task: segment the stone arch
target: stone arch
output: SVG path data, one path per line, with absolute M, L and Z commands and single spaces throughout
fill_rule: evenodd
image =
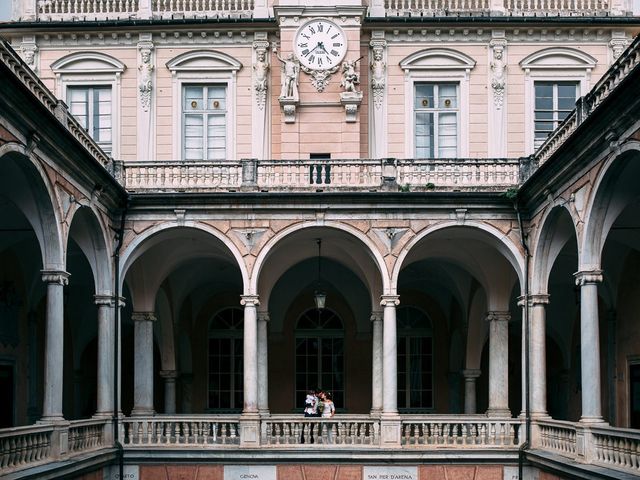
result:
M 575 227 L 576 221 L 566 203 L 554 205 L 544 214 L 540 222 L 541 227 L 538 230 L 534 245 L 532 270 L 531 275 L 531 292 L 534 294 L 544 294 L 548 293 L 548 283 L 550 274 L 556 259 L 560 253 L 562 249 L 571 238 L 572 233 L 578 240 L 578 233 Z M 566 218 L 568 214 L 572 228 L 567 228 L 569 222 L 562 222 L 562 218 Z
M 376 305 L 379 299 L 378 296 L 384 293 L 390 294 L 388 270 L 382 256 L 371 239 L 361 232 L 352 226 L 337 222 L 325 222 L 312 221 L 296 224 L 286 228 L 272 237 L 262 248 L 258 255 L 254 264 L 250 282 L 249 294 L 258 294 L 258 285 L 263 268 L 266 261 L 277 246 L 282 240 L 297 232 L 311 228 L 324 228 L 336 230 L 343 232 L 356 239 L 367 248 L 365 252 L 372 261 L 374 266 L 378 268 L 379 280 L 381 284 L 381 288 L 376 286 L 376 279 L 371 276 L 373 272 L 359 272 L 364 284 L 368 286 L 371 293 L 372 305 Z M 268 297 L 264 299 L 268 301 Z
M 71 219 L 67 237 L 67 252 L 69 239 L 73 239 L 81 249 L 90 264 L 94 278 L 95 291 L 97 295 L 110 295 L 112 291 L 112 267 L 110 245 L 106 232 L 107 230 L 101 221 L 101 217 L 97 213 L 92 207 L 84 205 L 75 210 Z
M 232 241 L 220 231 L 208 225 L 197 222 L 187 221 L 183 223 L 172 221 L 156 225 L 146 230 L 135 238 L 126 248 L 123 253 L 120 260 L 121 284 L 117 286 L 121 290 L 127 271 L 135 261 L 139 257 L 153 245 L 148 245 L 147 240 L 155 235 L 167 230 L 177 228 L 192 228 L 207 233 L 224 244 L 234 260 L 241 273 L 243 285 L 243 290 L 246 292 L 250 284 L 248 270 L 241 253 Z
M 455 221 L 446 221 L 426 228 L 414 236 L 407 244 L 397 259 L 392 272 L 390 288 L 396 292 L 399 276 L 407 257 L 415 246 L 419 244 L 422 240 L 434 233 L 449 228 L 461 228 L 474 229 L 486 233 L 489 237 L 495 241 L 494 245 L 496 248 L 510 264 L 513 268 L 521 285 L 523 285 L 524 271 L 524 258 L 518 247 L 511 242 L 504 233 L 492 226 L 485 223 L 474 221 L 465 221 L 463 225 Z
M 637 175 L 633 175 L 633 170 L 640 171 L 640 141 L 628 141 L 613 155 L 606 160 L 595 181 L 585 209 L 585 222 L 579 250 L 580 270 L 592 270 L 599 269 L 601 262 L 601 257 L 606 239 L 614 222 L 632 198 L 638 194 L 636 182 Z
M 63 246 L 62 233 L 59 227 L 61 223 L 58 206 L 55 201 L 56 197 L 53 187 L 40 163 L 31 157 L 28 151 L 22 146 L 15 143 L 8 143 L 0 146 L 0 186 L 3 191 L 9 191 L 8 187 L 12 187 L 12 192 L 11 200 L 22 212 L 35 232 L 41 250 L 43 270 L 64 270 L 65 260 L 65 252 Z

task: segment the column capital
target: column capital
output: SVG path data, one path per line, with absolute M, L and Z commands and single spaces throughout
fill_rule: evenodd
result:
M 99 306 L 108 306 L 113 307 L 115 304 L 115 297 L 111 295 L 94 295 L 94 303 Z
M 258 311 L 257 314 L 257 320 L 263 322 L 267 323 L 270 322 L 270 315 L 268 311 Z
M 511 319 L 511 315 L 509 311 L 491 311 L 487 312 L 486 320 L 489 322 L 496 321 L 500 321 L 509 322 Z
M 372 323 L 377 322 L 381 322 L 383 319 L 383 312 L 381 311 L 373 311 L 370 316 L 370 320 Z
M 252 306 L 256 307 L 260 305 L 259 299 L 259 295 L 241 295 L 241 302 L 240 302 L 242 306 Z
M 131 317 L 132 321 L 136 322 L 137 321 L 150 321 L 152 322 L 157 320 L 157 317 L 155 316 L 155 312 L 132 312 Z
M 533 306 L 538 305 L 545 305 L 549 304 L 550 295 L 548 294 L 534 294 L 529 297 L 529 305 Z
M 159 373 L 160 377 L 165 378 L 163 379 L 169 380 L 178 378 L 178 372 L 175 370 L 161 370 Z
M 389 306 L 396 306 L 400 303 L 399 299 L 399 295 L 381 295 L 381 300 L 380 305 L 384 307 Z
M 43 282 L 49 284 L 58 284 L 63 286 L 68 285 L 68 281 L 70 274 L 67 272 L 59 270 L 41 270 L 42 278 Z
M 466 381 L 474 380 L 480 376 L 481 374 L 481 370 L 477 369 L 464 369 L 463 371 L 462 369 L 462 374 Z
M 575 278 L 576 286 L 582 286 L 588 284 L 597 284 L 602 282 L 603 278 L 603 271 L 598 269 L 594 270 L 587 270 L 579 271 L 573 274 Z

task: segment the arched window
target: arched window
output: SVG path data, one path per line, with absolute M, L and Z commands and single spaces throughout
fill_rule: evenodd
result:
M 208 406 L 210 410 L 240 411 L 243 407 L 243 310 L 239 308 L 227 308 L 214 315 L 209 324 L 208 353 Z
M 401 411 L 418 410 L 428 410 L 433 409 L 433 346 L 431 322 L 427 315 L 415 307 L 408 306 L 397 308 L 398 348 L 397 386 L 398 396 L 398 406 Z
M 334 403 L 337 408 L 342 408 L 344 404 L 344 335 L 343 322 L 333 311 L 326 309 L 319 310 L 311 309 L 302 314 L 297 323 L 296 332 L 296 349 L 295 353 L 296 377 L 295 385 L 296 401 L 296 408 L 303 408 L 307 390 L 311 388 L 318 388 L 332 393 Z

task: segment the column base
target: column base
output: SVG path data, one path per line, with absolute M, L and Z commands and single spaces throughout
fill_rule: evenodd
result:
M 487 417 L 494 418 L 511 418 L 511 413 L 509 409 L 488 409 L 486 413 Z
M 543 411 L 545 412 L 532 412 L 530 413 L 530 417 L 533 419 L 551 419 L 551 416 L 547 413 L 549 412 Z
M 70 423 L 62 416 L 55 415 L 53 416 L 44 416 L 39 419 L 36 423 L 37 424 L 51 424 Z
M 131 417 L 138 416 L 152 416 L 156 414 L 155 410 L 154 409 L 142 408 L 134 408 L 131 413 Z
M 603 417 L 599 416 L 582 416 L 579 421 L 582 424 L 590 424 L 588 425 L 597 424 L 607 424 Z
M 264 409 L 259 409 L 259 411 L 258 412 L 260 417 L 270 417 L 270 410 L 267 408 L 262 408 Z
M 113 417 L 113 411 L 107 411 L 105 412 L 97 412 L 91 417 L 94 419 L 112 419 Z
M 370 410 L 370 416 L 376 418 L 380 418 L 382 415 L 382 409 L 376 408 Z

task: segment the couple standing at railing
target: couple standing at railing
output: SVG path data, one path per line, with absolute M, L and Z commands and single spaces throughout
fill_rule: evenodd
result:
M 318 390 L 311 390 L 308 391 L 305 401 L 304 417 L 318 417 L 329 418 L 335 416 L 335 407 L 333 402 L 331 393 Z
M 331 393 L 312 389 L 308 391 L 305 402 L 304 416 L 310 418 L 318 417 L 327 418 L 332 418 L 335 414 L 335 407 L 333 402 Z M 305 433 L 305 425 L 302 429 L 301 443 L 318 443 L 318 437 L 322 443 L 333 443 L 332 425 L 326 425 L 326 437 L 322 441 L 323 433 L 323 425 L 318 423 L 317 425 L 311 424 L 306 426 L 307 430 Z

